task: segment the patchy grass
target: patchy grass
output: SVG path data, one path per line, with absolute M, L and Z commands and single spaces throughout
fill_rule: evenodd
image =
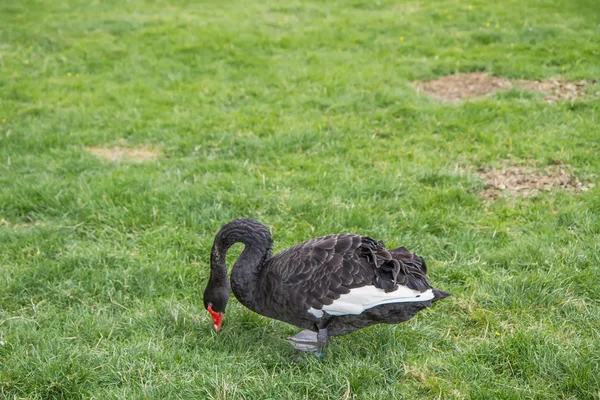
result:
M 458 73 L 482 72 L 512 80 L 592 81 L 600 76 L 600 21 L 596 2 L 588 0 L 474 2 L 318 1 L 288 2 L 236 0 L 225 2 L 144 1 L 108 2 L 8 0 L 0 3 L 0 244 L 0 398 L 216 398 L 369 398 L 492 398 L 597 399 L 600 386 L 600 283 L 600 186 L 578 193 L 558 189 L 486 202 L 481 195 L 486 186 L 473 170 L 499 166 L 502 160 L 530 161 L 543 170 L 553 160 L 562 160 L 583 183 L 597 183 L 600 161 L 598 84 L 585 87 L 590 96 L 547 104 L 542 97 L 516 87 L 475 102 L 443 104 L 418 94 L 411 83 Z M 292 352 L 284 338 L 296 329 L 251 313 L 232 300 L 222 332 L 215 334 L 201 301 L 213 236 L 222 224 L 235 217 L 255 217 L 272 228 L 277 251 L 312 236 L 347 231 L 371 235 L 393 246 L 404 245 L 428 258 L 433 284 L 456 295 L 403 325 L 373 327 L 333 341 L 326 359 L 291 363 Z M 104 162 L 84 149 L 112 149 L 161 149 L 154 162 Z
M 593 183 L 587 184 L 582 182 L 575 176 L 569 172 L 569 166 L 563 165 L 558 166 L 548 166 L 542 169 L 528 166 L 506 166 L 502 168 L 482 168 L 478 170 L 479 175 L 485 182 L 487 188 L 483 193 L 485 197 L 495 199 L 502 193 L 510 195 L 531 196 L 537 195 L 542 191 L 550 191 L 554 189 L 564 190 L 576 192 L 586 191 L 595 186 Z
M 576 82 L 560 81 L 554 78 L 541 81 L 520 79 L 512 81 L 508 79 L 481 72 L 471 72 L 473 73 L 455 74 L 444 76 L 438 79 L 415 83 L 415 88 L 441 101 L 453 102 L 483 97 L 513 88 L 518 90 L 523 89 L 543 94 L 545 102 L 552 103 L 559 101 L 573 101 L 581 99 L 588 95 L 586 88 L 590 83 L 594 85 L 595 81 L 589 82 L 583 80 Z M 600 93 L 595 93 L 596 97 Z
M 142 147 L 138 148 L 131 148 L 119 146 L 109 147 L 90 146 L 85 149 L 98 158 L 105 161 L 114 162 L 128 161 L 133 162 L 146 162 L 155 161 L 160 156 L 160 152 L 154 149 L 150 149 Z
M 506 90 L 512 86 L 510 80 L 504 78 L 492 76 L 482 72 L 472 72 L 472 73 L 448 75 L 435 80 L 416 83 L 416 88 L 421 91 L 441 101 L 459 101 L 486 96 L 502 90 Z

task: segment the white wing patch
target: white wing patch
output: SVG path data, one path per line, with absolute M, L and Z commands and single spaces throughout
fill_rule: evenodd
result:
M 432 300 L 435 297 L 431 288 L 424 292 L 420 292 L 409 288 L 405 286 L 399 286 L 397 290 L 387 293 L 383 290 L 372 285 L 362 287 L 351 289 L 349 293 L 342 295 L 336 300 L 332 304 L 323 306 L 321 310 L 312 307 L 307 311 L 317 318 L 321 318 L 324 310 L 331 315 L 337 316 L 344 315 L 357 315 L 370 308 L 385 304 L 409 302 L 419 302 Z
M 309 313 L 318 318 L 321 318 L 323 315 L 323 311 L 319 309 L 316 309 L 312 307 L 308 310 L 308 314 Z

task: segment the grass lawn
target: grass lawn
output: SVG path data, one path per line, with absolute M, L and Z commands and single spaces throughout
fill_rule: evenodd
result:
M 412 83 L 458 72 L 482 71 L 512 79 L 600 79 L 600 7 L 596 0 L 418 1 L 365 0 L 329 1 L 163 1 L 3 0 L 0 9 L 0 398 L 57 399 L 191 398 L 234 399 L 599 399 L 600 391 L 600 117 L 599 84 L 588 85 L 588 98 L 547 104 L 539 94 L 514 89 L 477 100 L 445 104 L 417 92 Z M 332 341 L 326 358 L 293 363 L 286 337 L 298 331 L 294 327 L 253 314 L 232 299 L 221 332 L 215 333 L 200 299 L 208 276 L 209 249 L 221 225 L 236 217 L 252 217 L 271 227 L 277 251 L 314 236 L 348 231 L 372 236 L 392 246 L 404 245 L 427 258 L 433 285 L 456 295 L 402 325 L 373 327 Z M 477 168 L 527 166 L 542 170 L 559 159 L 579 181 L 596 185 L 581 193 L 557 189 L 528 197 L 503 195 L 489 201 Z M 143 161 L 127 153 L 120 162 L 103 160 L 94 151 L 141 153 Z M 230 262 L 242 248 L 239 244 L 230 253 Z

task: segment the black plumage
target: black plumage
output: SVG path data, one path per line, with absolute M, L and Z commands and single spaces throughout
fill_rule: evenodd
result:
M 426 276 L 427 268 L 424 259 L 411 253 L 404 247 L 388 250 L 383 243 L 369 237 L 352 234 L 337 234 L 312 239 L 287 249 L 272 257 L 272 238 L 265 226 L 251 219 L 239 219 L 226 224 L 216 236 L 211 255 L 211 276 L 204 295 L 205 306 L 212 304 L 214 311 L 224 312 L 229 291 L 225 261 L 226 252 L 233 243 L 244 242 L 245 249 L 234 265 L 231 275 L 231 286 L 236 297 L 245 306 L 262 315 L 283 321 L 319 333 L 321 339 L 345 334 L 377 323 L 397 323 L 408 320 L 419 311 L 432 305 L 432 303 L 449 295 L 430 286 Z M 431 289 L 434 297 L 429 300 L 393 303 L 373 306 L 356 315 L 332 315 L 323 309 L 354 289 L 371 285 L 388 293 L 394 293 L 401 285 L 422 293 Z

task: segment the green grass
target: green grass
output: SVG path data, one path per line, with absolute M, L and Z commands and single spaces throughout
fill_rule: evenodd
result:
M 354 397 L 365 399 L 598 399 L 600 387 L 600 133 L 600 103 L 596 97 L 549 105 L 536 96 L 516 91 L 455 105 L 441 104 L 416 93 L 410 82 L 456 72 L 484 71 L 512 78 L 541 79 L 557 76 L 572 80 L 600 78 L 600 9 L 594 0 L 444 1 L 154 1 L 0 1 L 0 398 L 91 398 L 338 399 Z M 333 341 L 324 360 L 308 359 L 295 365 L 285 337 L 297 331 L 293 327 L 255 315 L 232 300 L 221 332 L 216 335 L 201 302 L 212 238 L 221 225 L 236 217 L 254 217 L 272 228 L 276 251 L 317 235 L 348 231 L 370 235 L 392 246 L 405 245 L 427 258 L 433 284 L 456 295 L 402 325 L 373 327 Z M 544 168 L 556 158 L 571 166 L 577 178 L 597 186 L 581 195 L 557 190 L 530 198 L 510 198 L 488 203 L 480 196 L 484 185 L 474 171 L 480 167 L 528 163 Z M 119 145 L 160 148 L 161 159 L 146 163 L 107 163 L 94 158 L 84 147 Z

